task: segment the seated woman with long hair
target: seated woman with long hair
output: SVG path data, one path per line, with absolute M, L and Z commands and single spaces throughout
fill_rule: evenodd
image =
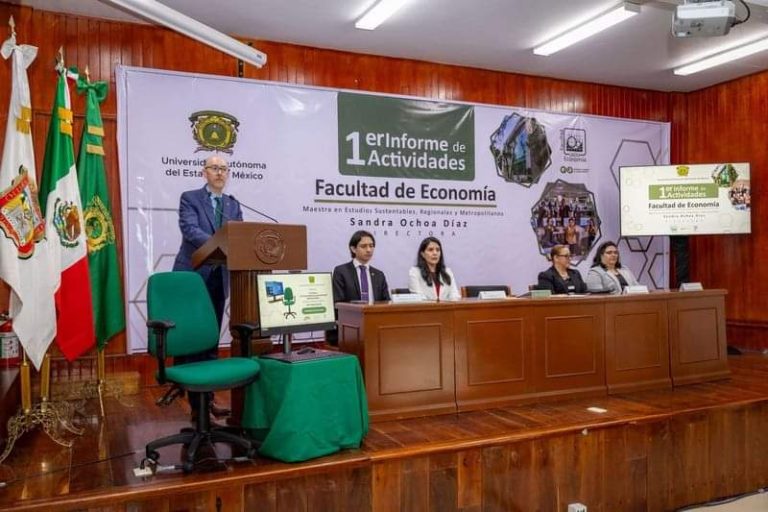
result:
M 462 297 L 452 271 L 445 265 L 441 242 L 436 237 L 427 237 L 421 243 L 417 252 L 416 266 L 411 268 L 409 272 L 409 288 L 412 293 L 418 293 L 423 295 L 429 300 L 458 300 Z

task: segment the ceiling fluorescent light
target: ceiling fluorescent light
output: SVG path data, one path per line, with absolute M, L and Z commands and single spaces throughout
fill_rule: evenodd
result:
M 370 30 L 376 29 L 379 25 L 385 21 L 405 4 L 409 0 L 381 0 L 374 6 L 363 16 L 355 23 L 355 27 L 359 29 Z
M 768 50 L 768 38 L 765 38 L 709 57 L 708 57 L 677 68 L 672 71 L 676 75 L 685 76 L 745 57 L 763 51 Z
M 267 55 L 231 37 L 162 4 L 155 0 L 101 0 L 113 5 L 167 27 L 216 49 L 260 68 L 267 63 Z
M 635 4 L 628 2 L 622 2 L 622 4 L 596 17 L 557 36 L 544 44 L 534 48 L 533 52 L 538 55 L 547 56 L 552 54 L 630 18 L 640 13 L 640 5 Z

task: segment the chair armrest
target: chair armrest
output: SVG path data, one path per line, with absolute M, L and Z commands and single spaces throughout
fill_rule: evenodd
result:
M 175 327 L 175 323 L 171 321 L 161 320 L 149 320 L 146 324 L 148 328 L 155 332 L 156 340 L 156 357 L 158 361 L 158 381 L 161 385 L 165 383 L 165 361 L 166 357 L 165 348 L 165 340 L 168 330 Z
M 259 324 L 251 323 L 247 323 L 242 323 L 230 326 L 230 331 L 236 332 L 241 344 L 241 357 L 251 357 L 251 340 L 255 331 L 258 331 L 260 328 Z
M 175 323 L 171 321 L 163 320 L 150 320 L 146 322 L 147 327 L 152 329 L 159 334 L 158 329 L 163 329 L 161 330 L 165 331 L 175 327 Z

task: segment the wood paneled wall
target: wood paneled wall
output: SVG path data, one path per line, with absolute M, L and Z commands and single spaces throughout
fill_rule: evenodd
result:
M 705 287 L 722 287 L 728 289 L 727 311 L 729 342 L 741 347 L 756 349 L 768 349 L 768 318 L 765 313 L 768 289 L 763 283 L 768 279 L 768 267 L 762 264 L 763 249 L 768 242 L 765 199 L 768 189 L 762 177 L 768 165 L 768 147 L 766 143 L 768 107 L 768 72 L 764 72 L 684 95 L 675 95 L 672 100 L 673 121 L 673 161 L 692 163 L 735 161 L 751 162 L 752 212 L 752 235 L 705 236 L 689 237 L 690 279 L 702 282 Z
M 726 139 L 738 145 L 751 141 L 744 151 L 744 159 L 752 160 L 750 147 L 757 147 L 759 135 L 735 129 L 731 108 L 740 108 L 738 123 L 749 125 L 749 116 L 765 110 L 765 94 L 757 92 L 761 83 L 764 90 L 768 77 L 747 79 L 755 91 L 748 99 L 741 96 L 738 86 L 726 85 L 687 95 L 568 81 L 401 59 L 374 56 L 254 40 L 255 46 L 268 54 L 269 64 L 261 70 L 245 65 L 243 76 L 262 80 L 420 96 L 434 99 L 455 100 L 639 119 L 673 122 L 673 146 L 680 157 L 710 160 L 716 156 L 703 153 L 720 147 Z M 34 117 L 34 132 L 39 174 L 54 90 L 55 77 L 53 67 L 56 51 L 63 45 L 67 64 L 90 68 L 91 80 L 109 80 L 112 89 L 102 108 L 107 135 L 105 142 L 107 173 L 116 226 L 121 224 L 116 135 L 115 67 L 119 64 L 231 76 L 238 76 L 237 60 L 173 32 L 152 26 L 117 22 L 66 15 L 0 3 L 0 21 L 13 15 L 17 24 L 18 42 L 38 45 L 40 54 L 29 69 Z M 726 244 L 742 264 L 745 257 L 742 253 L 740 239 L 715 241 L 703 240 L 694 244 L 695 270 L 705 285 L 735 289 L 734 282 L 727 279 L 709 280 L 709 267 L 719 265 L 720 257 L 700 254 L 700 245 Z M 2 64 L 0 71 L 0 141 L 3 137 L 9 99 L 9 64 Z M 753 319 L 750 307 L 757 308 L 755 302 L 729 300 L 729 316 L 735 319 Z M 76 148 L 82 119 L 83 101 L 73 91 L 73 108 L 76 114 Z M 121 334 L 110 344 L 109 353 L 125 353 L 125 337 Z M 0 311 L 7 308 L 7 290 L 0 290 Z M 711 139 L 698 140 L 702 133 L 712 135 Z

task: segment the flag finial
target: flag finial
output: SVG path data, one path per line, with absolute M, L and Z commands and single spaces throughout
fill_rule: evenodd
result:
M 64 54 L 63 45 L 59 47 L 59 48 L 56 55 L 56 68 L 60 70 L 65 68 L 64 61 Z
M 8 23 L 10 30 L 11 36 L 15 38 L 16 33 L 15 28 L 15 22 L 13 17 L 12 14 L 9 18 Z
M 88 83 L 91 83 L 90 76 L 89 66 L 87 64 L 84 71 L 84 73 L 86 78 L 86 82 Z

